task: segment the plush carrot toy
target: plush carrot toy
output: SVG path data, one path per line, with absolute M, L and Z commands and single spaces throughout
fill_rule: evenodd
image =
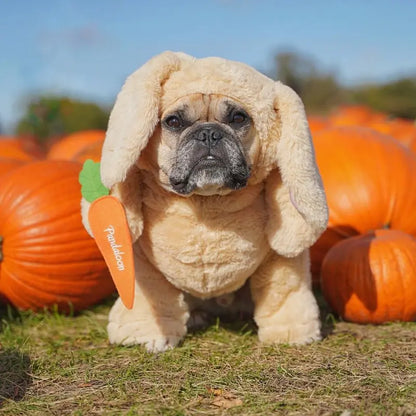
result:
M 100 176 L 100 164 L 96 163 L 91 160 L 86 160 L 79 176 L 82 196 L 91 203 L 88 215 L 89 224 L 97 245 L 101 252 L 110 271 L 111 275 L 121 299 L 125 306 L 129 309 L 133 308 L 134 296 L 134 262 L 131 237 L 126 217 L 124 208 L 118 199 L 110 195 L 108 189 L 102 184 Z

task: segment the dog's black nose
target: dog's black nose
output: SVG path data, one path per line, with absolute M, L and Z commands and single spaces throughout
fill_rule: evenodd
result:
M 203 143 L 205 145 L 209 147 L 212 147 L 216 145 L 218 141 L 222 139 L 223 137 L 223 131 L 220 129 L 214 126 L 207 126 L 202 128 L 197 132 L 196 139 Z

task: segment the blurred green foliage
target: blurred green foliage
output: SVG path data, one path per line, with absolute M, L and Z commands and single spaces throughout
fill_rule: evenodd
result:
M 365 104 L 376 110 L 399 117 L 412 119 L 416 119 L 416 76 L 413 78 L 405 78 L 381 85 L 365 85 L 352 90 L 352 97 L 355 102 Z
M 109 112 L 96 104 L 77 100 L 66 97 L 44 96 L 40 96 L 29 101 L 26 112 L 18 123 L 16 129 L 16 134 L 34 136 L 41 145 L 45 145 L 50 141 L 60 136 L 82 130 L 93 129 L 106 129 L 109 115 Z
M 272 78 L 278 79 L 293 88 L 302 98 L 307 112 L 317 114 L 325 114 L 334 107 L 343 104 L 364 104 L 377 111 L 383 112 L 395 117 L 401 117 L 416 120 L 416 77 L 404 78 L 381 84 L 367 84 L 351 87 L 342 86 L 338 80 L 335 73 L 320 68 L 312 57 L 291 51 L 278 53 L 275 58 L 275 68 L 272 72 Z
M 274 78 L 293 88 L 301 97 L 308 112 L 317 113 L 326 113 L 335 106 L 344 103 L 348 100 L 348 94 L 338 83 L 335 74 L 321 70 L 312 58 L 293 52 L 282 52 L 275 56 L 275 63 Z

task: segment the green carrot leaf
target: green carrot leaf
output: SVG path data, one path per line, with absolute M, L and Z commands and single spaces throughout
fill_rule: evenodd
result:
M 92 202 L 102 196 L 109 194 L 109 189 L 105 187 L 101 181 L 100 172 L 100 163 L 89 159 L 84 162 L 83 168 L 79 175 L 79 181 L 81 185 L 81 191 L 82 195 L 88 202 Z

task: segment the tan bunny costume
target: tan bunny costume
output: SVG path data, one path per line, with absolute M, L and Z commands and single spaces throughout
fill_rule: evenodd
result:
M 248 283 L 254 305 L 254 315 L 260 341 L 270 343 L 306 343 L 320 338 L 319 310 L 311 290 L 308 249 L 325 229 L 328 215 L 325 196 L 315 159 L 308 125 L 301 100 L 290 88 L 263 75 L 247 65 L 218 58 L 196 59 L 182 53 L 165 52 L 150 60 L 128 78 L 118 96 L 111 114 L 101 160 L 101 180 L 124 205 L 134 243 L 136 282 L 134 308 L 128 311 L 119 299 L 111 310 L 108 327 L 110 342 L 125 344 L 144 344 L 149 351 L 163 351 L 178 344 L 187 332 L 187 323 L 192 312 L 191 298 L 206 300 L 232 293 Z M 87 215 L 89 204 L 82 200 L 84 224 L 89 229 Z

